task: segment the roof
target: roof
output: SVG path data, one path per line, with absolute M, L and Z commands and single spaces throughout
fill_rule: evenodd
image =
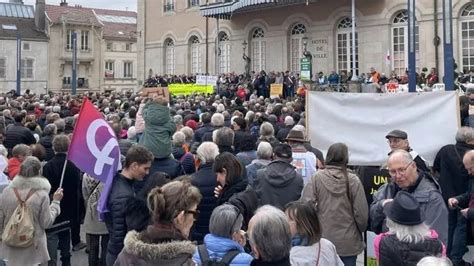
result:
M 34 10 L 33 6 L 13 3 L 7 3 L 1 2 L 0 5 L 0 17 L 5 17 L 26 18 L 34 18 Z
M 61 23 L 64 21 L 74 24 L 84 24 L 97 26 L 101 26 L 101 24 L 95 15 L 92 9 L 88 8 L 69 6 L 46 5 L 46 13 L 49 19 L 52 23 L 57 24 Z
M 111 23 L 104 23 L 104 29 L 103 33 L 104 39 L 115 40 L 127 40 L 135 42 L 137 37 L 136 30 L 137 32 L 137 25 L 135 24 L 112 23 Z
M 18 30 L 7 30 L 0 26 L 0 39 L 16 39 L 18 33 L 22 39 L 26 40 L 30 40 L 47 41 L 48 39 L 45 33 L 40 31 L 36 30 L 35 20 L 26 18 L 20 18 L 0 17 L 0 25 L 15 25 Z

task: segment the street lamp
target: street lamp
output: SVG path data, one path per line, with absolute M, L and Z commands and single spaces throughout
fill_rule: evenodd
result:
M 250 75 L 250 64 L 251 60 L 249 56 L 246 55 L 246 49 L 248 44 L 246 40 L 244 40 L 242 44 L 243 52 L 243 57 L 242 57 L 245 62 L 245 73 L 246 77 L 249 77 Z
M 246 40 L 244 40 L 242 44 L 243 52 L 244 57 L 246 53 L 246 49 L 248 44 Z
M 302 38 L 304 51 L 303 52 L 303 56 L 307 58 L 312 58 L 312 54 L 307 49 L 308 42 L 308 38 L 309 37 L 305 36 Z

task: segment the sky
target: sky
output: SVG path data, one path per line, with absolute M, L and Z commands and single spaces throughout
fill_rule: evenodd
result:
M 136 11 L 137 9 L 136 4 L 137 6 L 137 0 L 66 0 L 70 6 L 79 5 L 86 7 L 91 7 L 108 9 L 119 10 L 125 10 L 128 8 L 129 11 Z M 58 0 L 46 0 L 46 4 L 57 5 L 62 1 Z M 23 0 L 25 4 L 30 5 L 34 5 L 36 1 L 34 0 Z M 8 2 L 8 0 L 0 0 L 0 2 Z

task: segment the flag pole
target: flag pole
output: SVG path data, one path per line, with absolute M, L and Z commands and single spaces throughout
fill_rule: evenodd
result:
M 67 157 L 66 157 L 63 168 L 61 176 L 59 188 L 62 188 L 64 177 L 67 164 L 68 160 Z

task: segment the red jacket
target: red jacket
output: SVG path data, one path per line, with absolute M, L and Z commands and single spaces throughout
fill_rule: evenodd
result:
M 21 162 L 18 158 L 14 157 L 13 157 L 8 160 L 8 172 L 9 180 L 13 180 L 14 177 L 19 173 L 20 169 Z

